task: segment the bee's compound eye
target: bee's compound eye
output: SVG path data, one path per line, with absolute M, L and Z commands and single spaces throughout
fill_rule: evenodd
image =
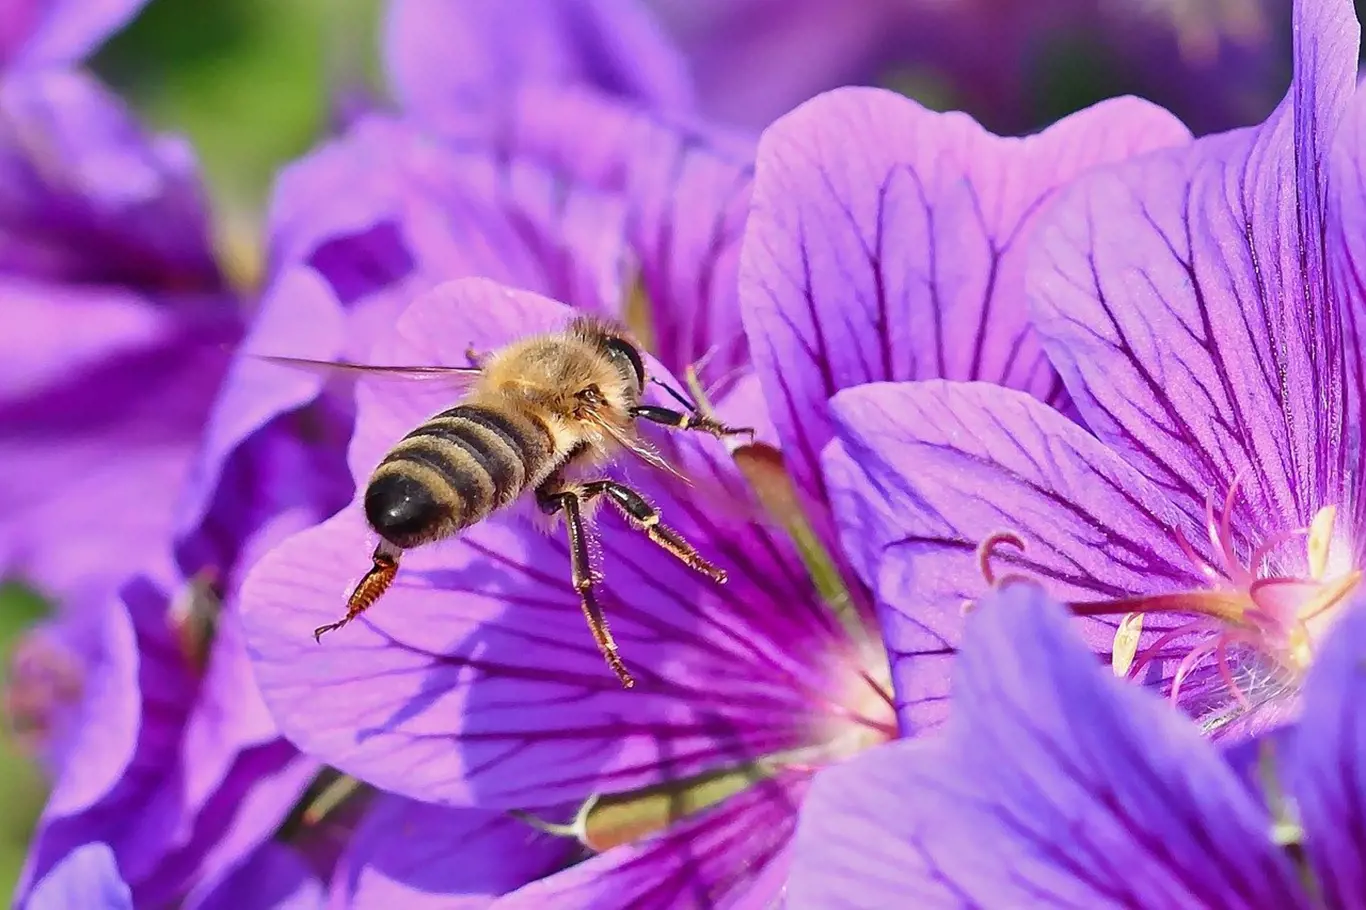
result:
M 612 337 L 607 339 L 606 348 L 610 356 L 619 363 L 629 367 L 630 374 L 634 375 L 640 390 L 644 390 L 646 379 L 644 365 L 639 354 L 633 345 L 621 338 Z
M 440 521 L 442 509 L 427 487 L 412 478 L 399 474 L 385 474 L 374 479 L 367 489 L 365 500 L 365 513 L 370 526 L 387 541 L 401 548 L 411 546 L 428 536 L 431 529 Z

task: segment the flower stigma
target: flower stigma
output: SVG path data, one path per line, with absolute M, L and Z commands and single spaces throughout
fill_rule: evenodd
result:
M 1337 536 L 1336 506 L 1321 507 L 1307 527 L 1272 534 L 1241 558 L 1233 542 L 1232 515 L 1241 485 L 1241 476 L 1232 483 L 1220 509 L 1211 495 L 1206 502 L 1206 530 L 1214 560 L 1201 558 L 1178 527 L 1174 532 L 1178 546 L 1208 584 L 1206 588 L 1067 604 L 1075 616 L 1119 618 L 1111 650 L 1111 666 L 1117 677 L 1136 678 L 1151 668 L 1161 667 L 1170 700 L 1194 709 L 1208 733 L 1286 696 L 1294 697 L 1320 643 L 1338 617 L 1339 609 L 1360 581 L 1363 571 L 1350 565 L 1346 544 Z M 1024 540 L 1010 531 L 991 533 L 977 548 L 978 568 L 984 580 L 993 587 L 1023 576 L 998 574 L 991 563 L 1003 544 L 1023 552 Z M 1140 648 L 1145 617 L 1157 614 L 1184 615 L 1190 620 L 1154 633 L 1150 642 Z M 1291 546 L 1302 541 L 1302 552 Z

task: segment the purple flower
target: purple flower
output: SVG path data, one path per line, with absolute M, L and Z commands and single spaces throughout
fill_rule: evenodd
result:
M 1024 0 L 1020 2 L 939 2 L 928 0 L 655 0 L 650 3 L 668 34 L 677 41 L 695 82 L 700 110 L 725 122 L 758 128 L 822 91 L 849 84 L 906 85 L 971 113 L 997 132 L 1019 133 L 1035 127 L 1047 117 L 1040 98 L 1057 94 L 1060 79 L 1087 79 L 1108 94 L 1132 92 L 1162 103 L 1201 133 L 1252 123 L 1272 106 L 1281 65 L 1271 37 L 1280 26 L 1280 5 L 1257 0 L 1210 3 L 1108 3 L 1091 0 Z M 1065 70 L 1058 64 L 1065 55 L 1077 57 L 1085 69 Z M 1205 87 L 1190 92 L 1193 81 Z
M 877 593 L 904 722 L 938 714 L 931 705 L 946 694 L 939 662 L 956 647 L 964 607 L 1005 571 L 1041 579 L 1082 618 L 1086 639 L 1123 674 L 1159 685 L 1212 731 L 1243 732 L 1293 711 L 1304 673 L 1361 575 L 1364 524 L 1359 440 L 1358 269 L 1363 200 L 1357 178 L 1360 110 L 1351 108 L 1359 29 L 1346 2 L 1296 4 L 1296 75 L 1286 99 L 1266 124 L 1153 154 L 1081 178 L 1046 215 L 1028 277 L 1035 327 L 1093 436 L 1027 397 L 975 384 L 880 385 L 852 391 L 835 401 L 840 440 L 823 461 L 847 542 Z M 874 490 L 881 507 L 866 509 Z
M 0 484 L 0 576 L 21 579 L 74 613 L 106 601 L 124 577 L 162 556 L 178 495 L 241 323 L 237 302 L 215 265 L 203 195 L 192 153 L 181 139 L 148 136 L 100 85 L 74 71 L 9 76 L 0 86 L 0 301 L 7 328 L 0 340 L 0 460 L 7 466 Z
M 92 843 L 75 850 L 66 857 L 38 884 L 29 903 L 31 910 L 67 910 L 78 907 L 90 910 L 132 910 L 133 905 L 129 889 L 120 877 L 112 852 L 104 844 Z
M 135 16 L 145 4 L 147 0 L 6 0 L 0 15 L 0 71 L 13 71 L 63 65 L 78 62 L 90 53 L 106 38 Z
M 1298 725 L 1223 756 L 1194 725 L 1148 693 L 1120 683 L 1100 668 L 1062 609 L 1035 585 L 1021 582 L 985 597 L 970 624 L 955 672 L 955 713 L 939 738 L 886 745 L 817 776 L 801 820 L 787 906 L 829 908 L 895 906 L 914 898 L 921 907 L 1063 906 L 1308 908 L 1360 906 L 1366 861 L 1354 808 L 1363 797 L 1363 643 L 1366 639 L 1366 602 L 1357 596 L 1305 682 L 1305 712 Z
M 637 687 L 625 692 L 604 666 L 580 618 L 561 532 L 546 536 L 520 506 L 447 542 L 407 553 L 394 588 L 359 621 L 314 644 L 311 629 L 335 618 L 375 543 L 358 503 L 270 551 L 249 575 L 241 597 L 257 680 L 285 736 L 326 763 L 409 802 L 366 816 L 341 860 L 332 890 L 394 902 L 502 895 L 498 906 L 615 906 L 759 900 L 778 892 L 788 864 L 788 838 L 812 769 L 894 735 L 872 616 L 824 565 L 814 581 L 798 550 L 765 515 L 732 457 L 717 442 L 671 434 L 654 439 L 691 483 L 631 465 L 623 477 L 647 496 L 667 522 L 730 572 L 724 588 L 697 577 L 609 513 L 596 523 L 604 605 Z M 1060 184 L 1091 164 L 1186 136 L 1168 115 L 1140 102 L 1122 101 L 1090 111 L 1027 143 L 996 139 L 962 118 L 933 115 L 892 94 L 852 92 L 823 99 L 776 126 L 760 150 L 754 205 L 772 223 L 751 268 L 773 291 L 746 319 L 753 364 L 736 343 L 737 238 L 731 206 L 749 196 L 743 169 L 670 121 L 586 93 L 526 89 L 493 135 L 505 160 L 528 176 L 494 186 L 537 185 L 530 175 L 555 174 L 564 215 L 530 222 L 530 236 L 560 238 L 527 246 L 526 233 L 485 232 L 496 279 L 447 283 L 412 301 L 362 358 L 369 363 L 462 364 L 468 346 L 486 352 L 535 331 L 561 328 L 574 311 L 548 297 L 622 316 L 652 333 L 652 374 L 680 371 L 715 346 L 757 374 L 781 423 L 773 432 L 754 380 L 742 378 L 716 402 L 720 416 L 781 444 L 803 485 L 813 474 L 815 434 L 830 436 L 826 399 L 845 384 L 862 382 L 854 338 L 902 343 L 920 305 L 985 322 L 984 300 L 1007 346 L 1024 332 L 1020 289 L 987 281 L 1002 265 L 1018 278 L 1018 260 L 990 249 L 1032 229 L 1032 212 Z M 877 187 L 887 170 L 908 175 L 883 202 L 922 224 L 891 267 L 929 275 L 926 239 L 964 236 L 964 220 L 935 220 L 940 209 L 966 213 L 963 187 L 976 188 L 1002 208 L 1001 220 L 976 227 L 983 251 L 960 271 L 904 288 L 880 318 L 841 307 L 850 286 L 878 286 L 878 265 L 827 255 L 778 211 L 784 198 L 839 226 L 846 244 L 875 239 Z M 349 461 L 360 484 L 395 440 L 452 399 L 438 383 L 362 382 Z M 470 198 L 426 177 L 408 194 L 381 170 L 373 182 L 354 180 L 354 196 L 374 196 L 414 260 L 429 263 L 450 220 L 465 225 Z M 850 184 L 872 188 L 873 210 L 843 214 L 820 165 L 862 152 Z M 736 455 L 791 519 L 796 497 L 769 447 Z M 462 842 L 505 859 L 476 865 L 479 881 L 429 858 Z M 619 280 L 585 296 L 562 276 L 588 274 L 586 251 L 616 265 Z M 443 173 L 434 163 L 478 145 L 415 141 L 422 174 Z M 812 299 L 778 279 L 800 274 L 804 259 L 834 293 Z M 807 341 L 811 319 L 849 327 L 839 345 L 820 348 Z M 362 248 L 346 241 L 324 273 L 341 277 Z M 810 491 L 814 526 L 830 524 L 819 490 Z M 647 317 L 623 290 L 644 285 Z M 788 415 L 801 402 L 811 426 L 796 426 Z M 524 856 L 506 846 L 531 841 Z
M 405 112 L 426 121 L 459 130 L 478 129 L 480 125 L 498 119 L 524 88 L 581 86 L 658 111 L 682 111 L 691 106 L 691 90 L 684 62 L 667 42 L 647 11 L 634 0 L 468 0 L 454 3 L 443 0 L 390 0 L 386 16 L 383 52 L 390 84 Z

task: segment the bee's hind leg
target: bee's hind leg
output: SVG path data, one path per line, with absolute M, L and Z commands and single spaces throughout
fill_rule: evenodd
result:
M 625 516 L 632 525 L 646 534 L 649 539 L 691 568 L 719 583 L 726 583 L 727 573 L 704 559 L 693 546 L 675 531 L 661 523 L 659 512 L 633 489 L 613 480 L 598 480 L 581 485 L 581 494 L 586 501 L 605 494 L 610 502 Z
M 322 634 L 342 627 L 369 608 L 387 591 L 397 574 L 401 550 L 382 541 L 376 548 L 372 556 L 372 566 L 358 583 L 348 599 L 346 615 L 338 621 L 318 627 L 314 631 L 315 640 L 320 641 Z
M 573 488 L 557 488 L 549 483 L 536 490 L 537 505 L 547 514 L 563 513 L 568 534 L 573 584 L 580 597 L 581 607 L 595 641 L 609 666 L 626 689 L 634 686 L 634 680 L 622 661 L 603 612 L 595 594 L 596 579 L 592 569 L 586 530 L 583 523 L 581 491 Z

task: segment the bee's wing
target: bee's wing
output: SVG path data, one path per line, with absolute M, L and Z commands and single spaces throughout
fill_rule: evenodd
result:
M 627 433 L 603 420 L 595 419 L 593 422 L 608 434 L 624 449 L 654 467 L 672 474 L 687 483 L 688 479 L 643 439 Z
M 253 355 L 258 359 L 296 369 L 304 370 L 331 377 L 348 377 L 352 379 L 367 377 L 402 380 L 434 381 L 459 387 L 468 384 L 480 374 L 482 368 L 475 366 L 462 367 L 450 366 L 387 365 L 360 364 L 343 361 L 327 361 L 272 355 Z

